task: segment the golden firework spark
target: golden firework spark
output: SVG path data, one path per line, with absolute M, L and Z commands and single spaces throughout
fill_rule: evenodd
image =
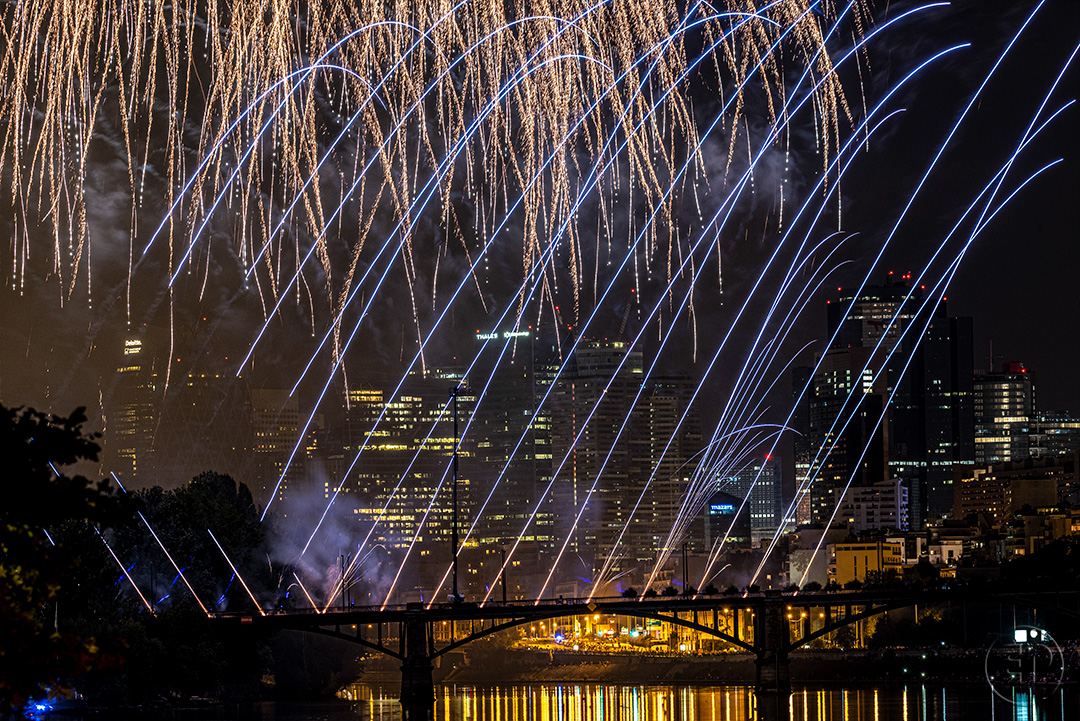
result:
M 621 193 L 650 209 L 669 226 L 681 193 L 671 192 L 674 179 L 699 202 L 702 157 L 690 158 L 699 168 L 681 175 L 686 153 L 699 145 L 688 79 L 693 77 L 684 28 L 691 22 L 707 48 L 721 87 L 739 87 L 748 77 L 764 95 L 771 124 L 785 98 L 785 59 L 796 58 L 822 82 L 815 98 L 825 165 L 837 145 L 848 106 L 823 45 L 836 9 L 803 0 L 682 4 L 633 0 L 424 0 L 325 0 L 299 4 L 282 0 L 23 0 L 6 5 L 0 42 L 0 165 L 9 176 L 5 195 L 17 228 L 6 273 L 16 288 L 24 282 L 29 255 L 49 252 L 63 300 L 91 278 L 91 233 L 86 204 L 87 164 L 106 124 L 119 129 L 130 192 L 130 267 L 135 267 L 148 239 L 167 249 L 169 274 L 184 270 L 206 284 L 210 263 L 200 264 L 213 242 L 231 242 L 270 308 L 282 293 L 326 304 L 334 317 L 357 282 L 358 259 L 376 228 L 399 225 L 394 238 L 412 288 L 419 277 L 414 236 L 420 215 L 436 208 L 445 243 L 460 244 L 472 259 L 493 238 L 516 202 L 524 274 L 532 273 L 551 244 L 565 237 L 566 273 L 543 280 L 547 288 L 569 281 L 576 304 L 587 298 L 588 268 L 619 239 L 611 237 L 628 212 L 613 200 Z M 683 248 L 658 222 L 645 229 L 648 249 L 641 262 L 669 269 Z M 746 106 L 739 90 L 725 120 L 731 163 L 741 142 Z M 327 244 L 353 227 L 341 222 L 342 203 L 357 220 L 347 243 L 352 263 L 335 269 Z M 578 226 L 582 186 L 592 171 L 600 217 Z M 320 295 L 296 269 L 310 253 L 316 261 L 308 272 L 325 286 Z M 453 200 L 465 199 L 475 211 L 466 229 Z M 147 192 L 161 186 L 170 212 L 162 221 L 160 197 L 148 203 Z M 858 29 L 866 20 L 866 9 L 858 3 L 852 15 Z M 43 225 L 52 239 L 50 251 L 40 248 Z

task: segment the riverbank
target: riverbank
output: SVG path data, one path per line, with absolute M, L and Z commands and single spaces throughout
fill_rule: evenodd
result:
M 754 656 L 745 652 L 692 657 L 647 656 L 642 654 L 602 655 L 569 652 L 549 654 L 530 650 L 503 649 L 445 659 L 434 673 L 437 682 L 451 684 L 518 683 L 591 683 L 753 685 L 756 675 Z M 791 657 L 791 678 L 794 685 L 825 685 L 855 681 L 886 682 L 890 681 L 961 682 L 985 683 L 985 652 L 980 650 L 888 649 L 882 651 L 832 651 L 794 652 Z M 380 681 L 393 681 L 392 674 L 381 675 Z

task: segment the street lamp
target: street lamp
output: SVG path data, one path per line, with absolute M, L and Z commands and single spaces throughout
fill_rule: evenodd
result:
M 449 395 L 453 405 L 453 435 L 454 439 L 452 459 L 452 510 L 451 533 L 452 559 L 452 603 L 459 603 L 461 599 L 458 589 L 458 505 L 457 497 L 458 483 L 458 455 L 459 448 L 457 402 L 460 387 L 460 383 L 449 389 Z
M 502 594 L 502 601 L 505 606 L 507 601 L 506 574 L 506 550 L 505 546 L 500 547 L 502 566 L 501 576 Z

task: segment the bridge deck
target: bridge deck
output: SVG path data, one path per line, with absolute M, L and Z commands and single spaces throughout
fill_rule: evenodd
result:
M 893 608 L 916 604 L 987 603 L 1006 603 L 1051 608 L 1080 616 L 1080 590 L 1018 591 L 977 588 L 911 590 L 899 589 L 817 592 L 770 592 L 740 595 L 660 596 L 649 598 L 546 599 L 536 601 L 525 601 L 474 603 L 416 603 L 400 606 L 336 607 L 320 613 L 312 609 L 213 613 L 212 618 L 224 621 L 232 620 L 275 627 L 299 629 L 340 624 L 397 623 L 421 615 L 428 621 L 495 621 L 512 619 L 586 615 L 596 613 L 635 616 L 711 611 L 720 608 L 740 608 L 754 610 L 767 604 L 782 603 L 793 608 L 856 606 L 888 606 Z

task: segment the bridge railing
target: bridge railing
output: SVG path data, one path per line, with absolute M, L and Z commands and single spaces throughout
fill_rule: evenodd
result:
M 573 607 L 578 608 L 592 604 L 602 606 L 643 604 L 656 605 L 694 601 L 703 602 L 714 601 L 734 603 L 744 600 L 767 598 L 779 598 L 815 600 L 872 597 L 882 594 L 887 595 L 897 591 L 910 593 L 910 589 L 832 589 L 801 591 L 772 589 L 749 592 L 712 594 L 639 596 L 629 597 L 624 596 L 551 598 L 505 601 L 490 599 L 483 603 L 472 601 L 411 602 L 403 604 L 334 606 L 324 610 L 312 608 L 262 609 L 256 613 L 268 616 L 292 615 L 299 616 L 333 615 L 344 613 L 374 613 L 378 612 L 399 613 L 411 610 L 430 610 L 445 611 L 484 608 L 493 609 Z M 254 610 L 210 612 L 210 617 L 221 618 L 251 616 Z M 925 589 L 925 593 L 934 593 L 945 589 Z

